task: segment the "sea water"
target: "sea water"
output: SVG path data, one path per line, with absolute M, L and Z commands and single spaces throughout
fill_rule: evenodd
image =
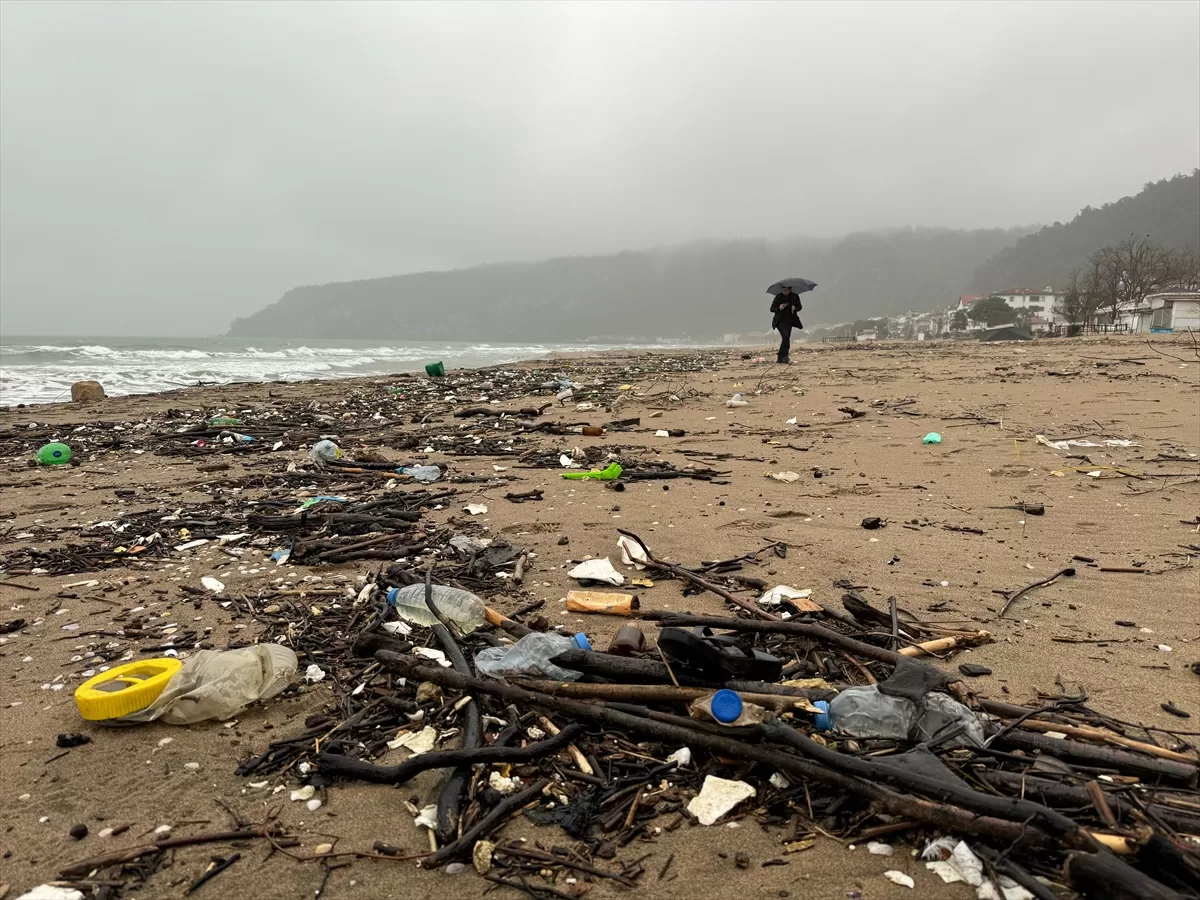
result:
M 71 383 L 81 380 L 98 380 L 109 396 L 158 392 L 191 386 L 248 382 L 296 381 L 377 375 L 422 370 L 426 362 L 443 361 L 448 369 L 490 366 L 544 357 L 554 352 L 601 351 L 612 346 L 551 344 L 499 345 L 438 342 L 384 344 L 377 341 L 268 340 L 259 338 L 71 338 L 4 335 L 0 339 L 0 405 L 69 401 Z

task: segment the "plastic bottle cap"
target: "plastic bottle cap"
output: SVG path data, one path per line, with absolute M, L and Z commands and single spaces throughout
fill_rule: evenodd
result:
M 829 714 L 829 703 L 826 701 L 814 701 L 813 705 L 822 711 L 815 715 L 813 721 L 816 728 L 822 731 L 831 731 L 833 726 L 831 717 Z
M 710 700 L 710 709 L 714 718 L 719 722 L 727 724 L 737 720 L 741 716 L 743 709 L 743 702 L 739 695 L 732 690 L 722 689 L 713 694 Z
M 145 660 L 123 665 L 97 675 L 81 684 L 75 691 L 75 698 L 80 714 L 84 719 L 93 721 L 117 718 L 148 707 L 157 699 L 173 676 L 183 667 L 180 660 L 168 657 Z
M 572 639 L 577 648 L 588 651 L 593 649 L 586 635 L 582 633 L 576 633 Z
M 396 597 L 399 592 L 399 588 L 392 588 L 388 590 L 386 597 L 388 603 L 394 606 L 396 602 Z

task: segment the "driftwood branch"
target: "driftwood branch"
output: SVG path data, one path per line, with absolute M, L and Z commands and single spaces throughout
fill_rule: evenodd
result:
M 403 784 L 421 772 L 433 769 L 496 763 L 522 763 L 534 761 L 562 749 L 585 730 L 585 726 L 573 724 L 547 739 L 520 747 L 490 745 L 476 748 L 421 753 L 397 765 L 383 766 L 339 754 L 323 752 L 318 759 L 320 769 L 327 774 L 382 784 Z

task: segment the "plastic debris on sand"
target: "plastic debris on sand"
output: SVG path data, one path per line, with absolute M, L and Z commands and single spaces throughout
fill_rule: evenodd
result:
M 708 775 L 705 779 L 700 793 L 689 802 L 687 809 L 703 825 L 708 826 L 713 824 L 743 801 L 756 795 L 756 789 L 745 782 L 730 780 Z

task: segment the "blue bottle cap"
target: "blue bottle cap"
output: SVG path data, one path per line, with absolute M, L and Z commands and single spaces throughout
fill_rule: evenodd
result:
M 811 704 L 822 711 L 815 715 L 813 721 L 816 728 L 821 731 L 828 731 L 832 730 L 833 725 L 831 716 L 829 714 L 829 703 L 826 701 L 816 701 Z
M 588 651 L 593 649 L 587 637 L 584 633 L 580 632 L 575 634 L 572 640 L 575 644 L 577 648 Z
M 396 597 L 399 592 L 399 588 L 392 588 L 388 590 L 386 597 L 388 603 L 394 606 L 396 602 Z
M 727 724 L 737 720 L 743 712 L 743 703 L 739 695 L 732 690 L 722 689 L 713 694 L 710 700 L 710 709 L 714 718 L 719 722 Z

